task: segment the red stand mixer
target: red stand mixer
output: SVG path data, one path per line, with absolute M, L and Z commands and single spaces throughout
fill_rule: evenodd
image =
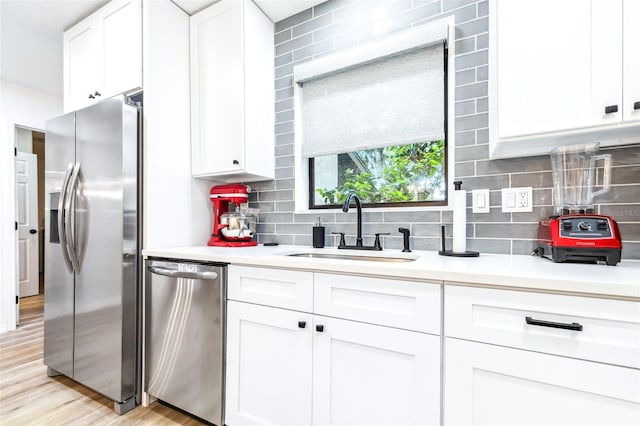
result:
M 239 247 L 256 246 L 257 242 L 252 240 L 255 233 L 257 219 L 256 215 L 251 213 L 251 210 L 241 210 L 241 205 L 248 203 L 248 194 L 251 190 L 248 186 L 240 184 L 225 184 L 211 187 L 210 196 L 213 206 L 213 225 L 212 234 L 207 246 Z M 230 204 L 235 205 L 235 210 L 230 212 Z
M 602 261 L 609 265 L 616 265 L 621 259 L 622 242 L 618 226 L 614 219 L 610 216 L 594 214 L 593 197 L 609 191 L 611 167 L 610 155 L 597 155 L 598 143 L 560 147 L 553 150 L 551 154 L 554 187 L 553 192 L 556 213 L 549 218 L 541 220 L 538 227 L 538 251 L 540 255 L 556 262 L 586 262 L 593 263 Z M 602 160 L 602 189 L 593 191 L 597 168 L 595 164 Z

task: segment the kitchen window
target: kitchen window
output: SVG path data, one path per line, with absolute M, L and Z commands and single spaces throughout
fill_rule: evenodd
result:
M 445 205 L 446 201 L 445 139 L 441 140 L 379 148 L 353 152 L 314 157 L 309 160 L 310 185 L 310 208 L 335 208 L 340 206 L 349 192 L 356 192 L 365 206 Z
M 365 205 L 374 207 L 446 205 L 448 188 L 447 172 L 451 163 L 447 150 L 447 93 L 448 84 L 447 71 L 449 67 L 447 43 L 449 26 L 446 20 L 401 32 L 357 47 L 334 53 L 294 67 L 296 114 L 296 153 L 299 169 L 295 175 L 304 177 L 296 180 L 296 209 L 338 208 L 348 192 L 356 192 Z M 306 206 L 301 206 L 300 199 L 304 199 Z

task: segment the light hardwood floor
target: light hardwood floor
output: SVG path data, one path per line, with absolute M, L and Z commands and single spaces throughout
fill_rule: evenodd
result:
M 139 406 L 124 415 L 119 416 L 114 413 L 112 401 L 81 385 L 63 376 L 48 378 L 43 360 L 43 295 L 20 299 L 20 325 L 16 331 L 0 334 L 0 426 L 45 425 L 185 425 L 203 425 L 196 419 L 158 403 L 153 404 L 146 408 Z

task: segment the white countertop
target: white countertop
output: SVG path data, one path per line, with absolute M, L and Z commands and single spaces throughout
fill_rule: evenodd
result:
M 434 251 L 414 251 L 410 253 L 402 253 L 398 250 L 386 250 L 379 252 L 352 250 L 338 250 L 334 248 L 315 249 L 302 246 L 282 246 L 266 247 L 261 245 L 256 247 L 233 247 L 229 248 L 201 246 L 143 250 L 143 256 L 221 262 L 236 264 L 308 270 L 320 272 L 333 272 L 432 281 L 443 281 L 521 289 L 527 289 L 640 300 L 640 261 L 624 260 L 615 266 L 584 264 L 554 263 L 549 260 L 533 256 L 515 255 L 482 254 L 476 258 L 464 258 L 440 256 Z M 387 257 L 406 257 L 417 258 L 412 262 L 391 263 L 386 262 L 300 257 L 292 257 L 286 255 L 300 252 Z

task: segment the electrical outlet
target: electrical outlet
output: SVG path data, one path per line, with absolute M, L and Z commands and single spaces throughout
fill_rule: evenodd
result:
M 532 187 L 521 187 L 517 188 L 502 188 L 502 213 L 519 212 L 532 212 Z

